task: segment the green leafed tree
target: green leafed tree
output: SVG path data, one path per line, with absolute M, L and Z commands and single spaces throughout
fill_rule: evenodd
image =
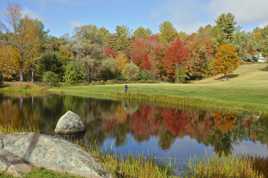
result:
M 152 31 L 148 28 L 140 27 L 138 28 L 134 31 L 133 36 L 135 38 L 141 38 L 145 39 L 152 35 Z
M 75 54 L 75 57 L 81 59 L 81 58 L 88 57 L 96 59 L 100 59 L 104 57 L 103 50 L 103 46 L 109 41 L 110 35 L 109 31 L 104 28 L 98 28 L 94 25 L 87 25 L 76 28 L 72 48 Z
M 129 39 L 130 33 L 128 27 L 127 27 L 123 25 L 116 27 L 116 31 L 113 35 L 111 39 L 109 44 L 111 48 L 115 50 L 116 51 L 126 51 L 128 49 L 130 42 L 130 37 Z
M 70 84 L 82 82 L 85 78 L 85 74 L 83 65 L 79 62 L 71 62 L 65 66 L 64 80 L 65 82 Z
M 220 44 L 227 43 L 231 43 L 234 37 L 234 34 L 237 28 L 237 24 L 235 20 L 235 16 L 233 14 L 229 13 L 224 13 L 217 18 L 216 23 L 215 30 L 217 38 L 218 43 Z
M 56 53 L 51 52 L 49 53 L 44 53 L 38 60 L 36 65 L 37 73 L 37 77 L 42 78 L 42 77 L 44 74 L 44 73 L 49 71 L 54 73 L 57 74 L 59 79 L 61 80 L 63 79 L 64 71 L 64 64 L 63 59 L 62 59 L 59 57 L 61 56 Z
M 175 28 L 172 24 L 171 22 L 167 21 L 163 22 L 160 26 L 160 41 L 163 43 L 167 44 L 175 40 L 178 36 L 177 30 Z

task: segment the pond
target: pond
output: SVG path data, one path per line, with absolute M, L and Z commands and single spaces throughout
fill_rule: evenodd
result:
M 28 130 L 36 131 L 47 134 L 53 134 L 54 129 L 58 120 L 66 111 L 71 110 L 79 114 L 86 124 L 87 130 L 83 135 L 72 137 L 71 140 L 89 147 L 93 145 L 97 147 L 102 151 L 112 153 L 122 157 L 129 155 L 138 156 L 153 157 L 160 163 L 167 164 L 171 163 L 176 169 L 177 174 L 188 163 L 189 159 L 195 159 L 204 158 L 216 154 L 224 154 L 245 155 L 259 158 L 263 160 L 268 160 L 268 118 L 257 114 L 209 111 L 205 110 L 195 110 L 187 108 L 175 108 L 161 107 L 148 104 L 143 104 L 115 101 L 90 99 L 77 97 L 52 95 L 40 97 L 11 97 L 0 95 L 0 127 L 21 131 Z

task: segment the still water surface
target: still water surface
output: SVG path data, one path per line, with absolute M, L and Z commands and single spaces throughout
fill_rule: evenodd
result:
M 197 159 L 202 158 L 216 154 L 223 154 L 246 155 L 260 158 L 263 160 L 268 160 L 268 118 L 259 114 L 241 113 L 237 114 L 230 112 L 227 113 L 203 110 L 195 110 L 184 108 L 167 108 L 146 104 L 139 104 L 124 102 L 92 99 L 68 96 L 59 96 L 55 95 L 40 97 L 11 97 L 0 95 L 0 126 L 6 128 L 11 128 L 17 130 L 36 130 L 42 133 L 48 134 L 52 134 L 58 120 L 66 111 L 71 110 L 79 114 L 86 124 L 87 130 L 85 134 L 78 137 L 72 137 L 72 141 L 78 142 L 86 146 L 90 146 L 94 145 L 98 147 L 104 152 L 113 153 L 121 157 L 129 155 L 151 157 L 155 157 L 158 162 L 166 164 L 171 162 L 176 168 L 177 174 L 185 166 L 190 159 Z

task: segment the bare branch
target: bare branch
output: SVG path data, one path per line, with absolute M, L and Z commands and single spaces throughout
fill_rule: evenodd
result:
M 20 20 L 21 20 L 22 16 L 22 10 L 20 6 L 16 4 L 12 4 L 8 6 L 6 14 L 7 20 L 9 24 L 12 28 L 13 32 L 16 32 L 18 28 Z

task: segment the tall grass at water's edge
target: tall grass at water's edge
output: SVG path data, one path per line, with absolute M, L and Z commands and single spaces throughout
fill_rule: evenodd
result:
M 189 161 L 188 167 L 185 171 L 185 177 L 188 178 L 265 178 L 265 176 L 259 171 L 255 168 L 254 163 L 254 159 L 252 158 L 240 157 L 228 156 L 218 157 L 220 156 L 215 156 L 210 158 L 197 161 Z

